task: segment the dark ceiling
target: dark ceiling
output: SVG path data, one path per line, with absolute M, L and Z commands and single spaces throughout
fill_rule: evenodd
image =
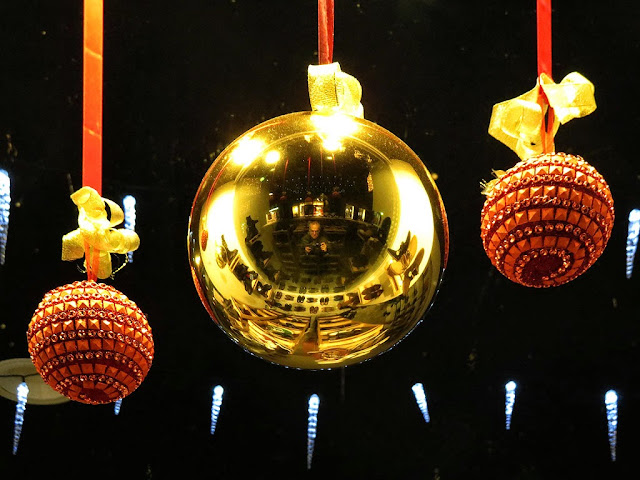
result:
M 553 12 L 553 73 L 558 79 L 575 70 L 593 81 L 598 108 L 593 114 L 559 127 L 556 150 L 581 155 L 607 179 L 615 201 L 616 221 L 608 247 L 593 267 L 573 282 L 553 289 L 531 289 L 511 283 L 492 267 L 480 243 L 481 181 L 519 161 L 514 152 L 487 134 L 492 105 L 532 89 L 536 78 L 536 1 L 374 0 L 336 2 L 334 60 L 362 83 L 365 117 L 400 136 L 436 175 L 450 225 L 450 259 L 435 304 L 415 330 L 392 350 L 362 364 L 332 371 L 298 371 L 271 364 L 242 351 L 210 320 L 196 292 L 188 266 L 186 235 L 191 203 L 205 171 L 224 147 L 255 124 L 285 113 L 308 110 L 307 65 L 317 63 L 317 3 L 311 0 L 135 1 L 112 0 L 105 5 L 103 196 L 118 202 L 126 193 L 137 196 L 140 245 L 132 264 L 108 281 L 136 302 L 148 316 L 157 348 L 154 363 L 141 387 L 124 400 L 118 417 L 110 405 L 93 406 L 72 402 L 52 406 L 28 405 L 18 455 L 11 455 L 14 402 L 0 398 L 0 472 L 21 472 L 23 478 L 125 478 L 130 479 L 219 478 L 276 478 L 493 479 L 620 478 L 635 468 L 640 423 L 638 290 L 640 274 L 625 279 L 627 212 L 640 204 L 640 163 L 637 158 L 640 5 L 626 2 L 556 1 Z M 28 356 L 25 332 L 34 309 L 47 290 L 83 278 L 75 263 L 60 261 L 61 236 L 77 227 L 77 210 L 68 195 L 81 186 L 82 100 L 82 1 L 25 1 L 0 4 L 0 101 L 1 165 L 12 173 L 12 202 L 6 263 L 0 267 L 0 360 Z M 621 395 L 617 462 L 610 462 L 603 397 L 611 387 Z M 318 434 L 312 471 L 306 471 L 307 398 L 313 393 L 321 395 Z M 504 385 L 510 378 L 519 382 L 512 430 L 504 429 Z M 226 391 L 215 436 L 209 435 L 210 390 L 219 383 Z M 425 384 L 432 421 L 424 423 L 410 389 L 416 381 Z M 14 149 L 7 153 L 7 134 Z

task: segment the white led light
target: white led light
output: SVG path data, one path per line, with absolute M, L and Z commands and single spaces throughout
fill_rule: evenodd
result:
M 424 418 L 425 422 L 430 423 L 430 417 L 426 397 L 425 391 L 422 383 L 417 383 L 412 386 L 412 390 L 419 408 Z
M 511 420 L 514 406 L 515 402 L 515 391 L 517 386 L 514 381 L 509 381 L 505 386 L 505 424 L 506 430 L 510 430 L 511 424 Z
M 118 415 L 120 412 L 122 401 L 121 397 L 120 399 L 117 399 L 114 406 L 114 411 L 115 415 Z
M 637 250 L 638 240 L 640 232 L 640 209 L 634 209 L 630 211 L 628 219 L 628 230 L 626 250 L 626 277 L 627 279 L 631 278 L 632 274 L 635 255 Z
M 308 406 L 308 416 L 307 449 L 307 469 L 310 470 L 311 466 L 317 431 L 317 427 L 318 421 L 317 416 L 319 409 L 320 400 L 318 394 L 313 394 L 309 397 Z
M 616 461 L 617 426 L 618 424 L 618 394 L 613 390 L 608 390 L 605 395 L 605 402 L 607 419 L 608 429 L 608 434 L 611 460 Z
M 16 455 L 24 421 L 24 414 L 26 407 L 29 390 L 27 385 L 24 381 L 17 386 L 17 401 L 14 425 L 13 450 L 13 455 Z
M 136 223 L 136 200 L 134 196 L 130 195 L 126 195 L 123 199 L 124 221 L 124 227 L 130 230 L 135 231 Z M 131 251 L 127 253 L 128 262 L 131 263 L 133 260 L 133 252 Z
M 0 265 L 5 264 L 5 256 L 8 234 L 9 221 L 10 205 L 11 201 L 10 192 L 10 178 L 8 173 L 6 170 L 0 169 Z
M 219 415 L 223 397 L 224 390 L 222 386 L 218 385 L 213 389 L 212 405 L 211 410 L 211 419 L 210 434 L 213 435 L 215 431 Z

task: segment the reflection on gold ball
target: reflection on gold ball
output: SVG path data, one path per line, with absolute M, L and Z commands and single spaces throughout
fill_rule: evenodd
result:
M 431 176 L 415 153 L 393 134 L 371 122 L 350 116 L 298 112 L 271 119 L 249 130 L 229 145 L 209 168 L 195 196 L 189 223 L 188 250 L 191 269 L 198 294 L 212 319 L 235 342 L 253 354 L 275 364 L 302 369 L 327 369 L 362 362 L 390 349 L 414 329 L 432 303 L 441 281 L 448 254 L 448 228 L 443 203 Z

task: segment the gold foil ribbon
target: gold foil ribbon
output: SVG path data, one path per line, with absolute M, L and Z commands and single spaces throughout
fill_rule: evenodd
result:
M 321 113 L 343 113 L 362 118 L 364 117 L 363 107 L 361 103 L 362 89 L 360 84 L 356 78 L 341 71 L 339 63 L 335 62 L 330 64 L 308 65 L 308 84 L 310 101 L 312 110 Z
M 114 229 L 113 227 L 123 222 L 124 214 L 121 208 L 113 201 L 103 198 L 92 187 L 83 187 L 71 195 L 71 199 L 77 206 L 79 211 L 78 222 L 79 228 L 63 236 L 62 243 L 62 260 L 71 261 L 85 257 L 85 266 L 89 272 L 95 269 L 94 274 L 101 279 L 107 278 L 112 274 L 111 253 L 123 254 L 138 249 L 140 242 L 139 237 L 134 231 L 126 229 Z M 110 211 L 110 219 L 105 207 L 108 206 Z M 97 259 L 94 266 L 93 258 Z
M 596 109 L 594 94 L 595 88 L 593 84 L 578 72 L 571 72 L 559 84 L 555 84 L 549 76 L 543 73 L 538 79 L 533 89 L 515 98 L 494 105 L 489 127 L 489 134 L 508 146 L 523 160 L 532 156 L 549 152 L 544 149 L 545 135 L 551 135 L 546 144 L 554 151 L 553 137 L 556 133 L 560 123 L 564 124 L 572 119 L 588 115 Z M 552 126 L 545 130 L 545 117 L 550 106 L 554 111 Z

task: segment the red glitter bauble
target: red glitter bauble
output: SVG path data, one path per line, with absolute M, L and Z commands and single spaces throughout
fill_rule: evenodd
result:
M 88 404 L 104 404 L 123 398 L 137 389 L 146 376 L 151 366 L 154 354 L 154 345 L 151 329 L 144 314 L 133 301 L 111 286 L 91 281 L 79 281 L 72 284 L 61 286 L 46 293 L 35 312 L 29 325 L 27 335 L 29 354 L 38 372 L 47 384 L 69 399 Z
M 610 237 L 614 221 L 613 201 L 609 187 L 601 175 L 581 157 L 560 153 L 549 153 L 530 158 L 517 164 L 498 179 L 488 193 L 481 215 L 481 236 L 484 248 L 493 265 L 510 280 L 529 287 L 552 287 L 571 281 L 588 269 L 601 255 Z

